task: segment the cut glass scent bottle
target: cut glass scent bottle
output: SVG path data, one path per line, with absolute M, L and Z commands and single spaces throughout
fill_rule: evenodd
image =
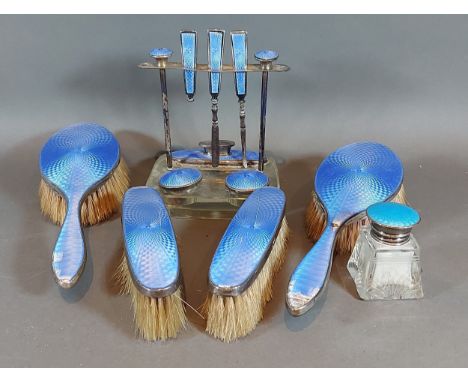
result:
M 421 221 L 419 215 L 413 208 L 397 203 L 386 202 L 375 204 L 368 208 L 367 215 L 371 225 L 361 228 L 360 234 L 347 265 L 348 270 L 355 282 L 358 294 L 363 300 L 418 299 L 423 297 L 423 292 L 421 278 L 420 248 L 411 232 L 412 227 Z

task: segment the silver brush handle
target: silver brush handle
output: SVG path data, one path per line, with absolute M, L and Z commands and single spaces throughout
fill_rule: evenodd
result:
M 264 153 L 265 141 L 266 119 L 267 100 L 268 78 L 268 72 L 271 70 L 273 61 L 275 61 L 278 57 L 278 53 L 274 51 L 268 50 L 258 51 L 255 55 L 255 57 L 260 63 L 262 67 L 262 79 L 261 100 L 260 123 L 259 153 L 258 164 L 258 170 L 263 172 L 264 168 Z
M 166 76 L 166 72 L 165 68 L 169 58 L 172 54 L 172 50 L 165 48 L 156 48 L 151 51 L 150 54 L 156 61 L 157 67 L 159 68 L 160 74 L 161 95 L 162 99 L 162 106 L 164 125 L 165 140 L 166 160 L 168 168 L 172 168 L 172 150 L 170 129 L 169 116 L 168 100 L 167 91 Z
M 211 144 L 212 166 L 215 167 L 219 166 L 219 158 L 220 154 L 219 145 L 218 105 L 218 97 L 220 90 L 221 76 L 224 42 L 224 31 L 220 30 L 208 30 L 208 65 L 210 70 L 209 75 L 209 90 L 211 95 L 212 111 L 212 135 Z
M 233 31 L 231 34 L 232 52 L 234 71 L 235 69 L 234 75 L 236 94 L 239 100 L 239 107 L 240 129 L 242 153 L 242 164 L 244 168 L 247 168 L 246 150 L 246 136 L 245 113 L 245 99 L 247 92 L 247 56 L 248 58 L 247 49 L 247 32 L 243 31 Z

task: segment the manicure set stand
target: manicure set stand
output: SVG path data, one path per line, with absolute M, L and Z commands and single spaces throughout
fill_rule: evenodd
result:
M 214 218 L 231 218 L 251 192 L 266 185 L 279 187 L 278 169 L 274 158 L 265 156 L 265 144 L 268 76 L 270 72 L 284 72 L 289 70 L 288 66 L 274 63 L 279 56 L 275 51 L 265 50 L 259 51 L 254 55 L 258 63 L 248 64 L 247 35 L 246 31 L 234 31 L 230 33 L 232 50 L 232 65 L 224 64 L 223 59 L 225 32 L 221 30 L 208 30 L 208 64 L 197 64 L 197 33 L 193 31 L 181 31 L 181 48 L 182 62 L 170 62 L 172 51 L 165 48 L 156 48 L 150 54 L 155 61 L 140 64 L 139 68 L 159 70 L 160 77 L 165 138 L 165 156 L 161 156 L 156 160 L 146 184 L 156 189 L 161 195 L 172 216 L 183 217 Z M 197 73 L 207 73 L 209 80 L 209 91 L 211 98 L 211 140 L 199 142 L 199 147 L 173 151 L 172 147 L 166 78 L 166 72 L 169 68 L 183 71 L 185 92 L 190 103 L 195 100 Z M 232 75 L 239 104 L 239 125 L 241 149 L 234 149 L 235 142 L 220 139 L 220 131 L 223 127 L 218 124 L 218 103 L 221 87 L 221 78 L 227 74 Z M 262 78 L 259 141 L 258 151 L 248 151 L 246 143 L 247 130 L 252 134 L 254 129 L 245 125 L 245 104 L 247 93 L 247 76 L 252 73 L 262 73 Z

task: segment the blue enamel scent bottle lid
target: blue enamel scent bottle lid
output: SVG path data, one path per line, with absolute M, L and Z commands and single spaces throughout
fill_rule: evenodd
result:
M 407 205 L 391 202 L 384 202 L 374 204 L 367 209 L 367 215 L 371 223 L 371 234 L 376 240 L 390 244 L 402 244 L 408 241 L 410 237 L 411 230 L 414 225 L 418 224 L 420 220 L 420 216 L 417 211 Z

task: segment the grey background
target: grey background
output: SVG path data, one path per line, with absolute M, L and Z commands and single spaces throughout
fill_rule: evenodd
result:
M 0 212 L 0 366 L 467 366 L 468 346 L 468 268 L 466 229 L 467 219 L 468 153 L 466 149 L 468 110 L 468 18 L 463 16 L 1 16 L 0 21 L 0 165 L 1 173 Z M 131 169 L 133 185 L 143 184 L 162 145 L 162 124 L 157 74 L 136 68 L 153 46 L 171 47 L 179 60 L 179 29 L 192 28 L 200 32 L 199 62 L 205 62 L 205 31 L 212 26 L 232 30 L 245 27 L 249 33 L 250 59 L 256 49 L 273 48 L 280 52 L 280 61 L 291 66 L 290 73 L 271 75 L 266 148 L 282 161 L 279 174 L 288 199 L 287 216 L 293 231 L 287 262 L 275 281 L 273 301 L 266 306 L 265 318 L 251 336 L 226 346 L 203 333 L 203 321 L 189 310 L 190 326 L 177 340 L 151 344 L 134 338 L 129 298 L 118 296 L 111 279 L 120 251 L 120 223 L 118 218 L 85 231 L 90 256 L 83 279 L 74 290 L 63 292 L 53 283 L 49 260 L 58 229 L 40 216 L 37 198 L 39 150 L 49 135 L 61 127 L 80 121 L 97 121 L 116 133 Z M 304 236 L 303 215 L 312 187 L 315 168 L 327 153 L 340 146 L 358 140 L 377 140 L 393 148 L 405 164 L 405 185 L 411 202 L 422 214 L 422 224 L 414 231 L 423 249 L 425 299 L 420 301 L 369 303 L 358 300 L 345 266 L 347 258 L 336 257 L 326 299 L 302 318 L 291 318 L 284 310 L 284 296 L 289 274 L 311 245 Z M 189 304 L 200 306 L 206 293 L 206 276 L 212 255 L 228 221 L 175 220 Z M 180 72 L 170 72 L 168 78 L 173 140 L 177 146 L 193 146 L 210 135 L 210 108 L 206 76 L 200 74 L 196 103 L 185 103 Z M 219 104 L 221 137 L 238 140 L 237 107 L 231 75 L 224 76 Z M 259 116 L 259 76 L 250 75 L 247 114 L 249 147 L 256 148 Z

